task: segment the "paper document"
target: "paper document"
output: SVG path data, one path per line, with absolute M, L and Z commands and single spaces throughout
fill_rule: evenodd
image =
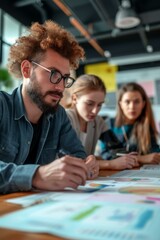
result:
M 51 192 L 37 193 L 32 195 L 15 198 L 9 199 L 5 201 L 16 204 L 18 204 L 22 205 L 24 207 L 30 207 L 30 206 L 46 202 L 53 201 L 51 202 L 58 201 L 64 201 L 65 198 L 65 201 L 71 201 L 72 199 L 82 201 L 87 199 L 90 195 L 89 193 L 84 194 L 78 192 L 70 191 L 72 192 L 66 191 L 67 192 L 63 191 L 65 192 Z
M 160 164 L 156 165 L 150 164 L 146 164 L 144 165 L 139 169 L 144 170 L 151 170 L 160 172 Z
M 70 189 L 56 192 L 52 191 L 36 193 L 28 196 L 24 196 L 16 198 L 14 198 L 6 200 L 8 202 L 22 205 L 24 207 L 28 207 L 37 204 L 49 201 L 60 201 L 65 199 L 65 201 L 72 201 L 72 199 L 77 200 L 86 200 L 90 195 L 90 194 L 100 190 L 114 186 L 116 185 L 111 182 L 101 183 L 97 180 L 93 181 L 87 181 L 85 185 L 83 186 L 79 186 L 76 190 L 74 189 Z
M 19 197 L 6 200 L 8 202 L 16 204 L 20 204 L 24 207 L 29 207 L 33 205 L 38 204 L 45 202 L 52 201 L 52 202 L 59 201 L 74 201 L 97 201 L 108 202 L 141 203 L 139 204 L 145 203 L 160 204 L 160 179 L 156 178 L 140 178 L 132 177 L 134 178 L 117 177 L 113 178 L 103 177 L 99 177 L 98 179 L 92 180 L 86 182 L 85 186 L 81 186 L 76 190 L 70 190 L 54 192 L 48 191 L 50 192 L 41 192 L 26 196 Z
M 122 177 L 131 178 L 135 177 L 144 178 L 160 178 L 160 171 L 149 170 L 145 171 L 147 170 L 124 170 L 112 175 L 111 178 L 115 178 L 118 177 L 118 178 Z
M 0 217 L 0 227 L 19 230 L 22 231 L 45 233 L 49 233 L 70 239 L 89 240 L 107 240 L 105 239 L 114 240 L 159 240 L 160 234 L 160 229 L 159 225 L 160 221 L 160 208 L 152 205 L 117 204 L 112 203 L 90 202 L 86 201 L 76 202 L 49 202 L 26 208 L 4 216 Z

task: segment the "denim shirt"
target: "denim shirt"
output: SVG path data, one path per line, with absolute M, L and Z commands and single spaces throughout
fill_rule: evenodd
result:
M 25 161 L 29 153 L 33 135 L 33 128 L 31 124 L 27 119 L 22 97 L 21 92 L 22 85 L 14 90 L 12 94 L 9 94 L 1 91 L 0 94 L 0 193 L 4 193 L 20 191 L 27 191 L 32 189 L 32 179 L 35 172 L 40 165 L 44 165 L 50 163 L 56 159 L 60 150 L 75 157 L 85 158 L 86 154 L 82 145 L 71 125 L 63 107 L 59 106 L 54 114 L 43 115 L 42 130 L 37 151 L 37 155 L 33 164 L 25 165 Z

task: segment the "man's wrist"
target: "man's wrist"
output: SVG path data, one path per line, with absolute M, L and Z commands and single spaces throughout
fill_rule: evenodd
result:
M 41 171 L 40 167 L 41 169 L 40 165 L 36 170 L 33 176 L 32 181 L 32 188 L 37 189 L 39 188 L 39 183 L 41 178 L 40 169 Z

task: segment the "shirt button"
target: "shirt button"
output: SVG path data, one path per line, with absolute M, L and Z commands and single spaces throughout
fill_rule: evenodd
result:
M 30 145 L 30 143 L 32 142 L 28 141 L 28 145 Z

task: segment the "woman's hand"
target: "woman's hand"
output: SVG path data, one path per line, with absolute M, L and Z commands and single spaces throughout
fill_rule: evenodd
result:
M 99 173 L 99 164 L 98 162 L 100 161 L 97 161 L 95 156 L 93 155 L 89 155 L 86 159 L 86 164 L 88 172 L 88 178 L 89 180 L 94 179 L 97 177 L 98 177 Z
M 144 164 L 159 164 L 160 162 L 160 153 L 150 153 L 150 154 L 138 156 L 138 159 L 139 163 Z
M 138 167 L 139 165 L 138 160 L 138 156 L 135 154 L 129 153 L 131 154 L 125 154 L 122 156 L 112 160 L 106 161 L 108 160 L 101 160 L 97 161 L 99 162 L 100 169 L 118 170 L 131 169 L 135 167 Z

